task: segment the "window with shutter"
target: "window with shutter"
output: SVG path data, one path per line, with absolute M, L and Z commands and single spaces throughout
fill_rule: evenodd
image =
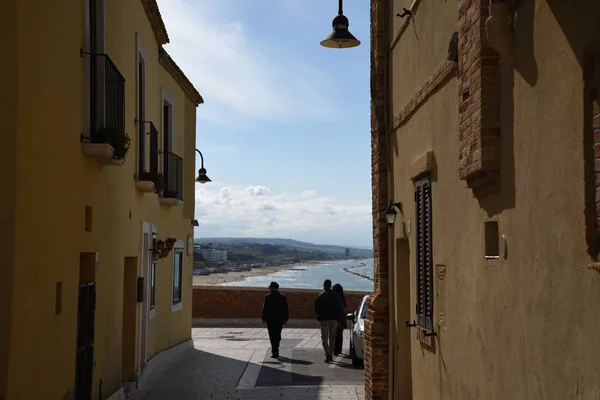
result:
M 416 296 L 417 294 L 416 304 L 417 324 L 422 327 L 428 330 L 433 330 L 433 272 L 432 249 L 431 232 L 432 228 L 431 211 L 431 185 L 430 176 L 428 175 L 418 179 L 415 183 L 416 221 Z

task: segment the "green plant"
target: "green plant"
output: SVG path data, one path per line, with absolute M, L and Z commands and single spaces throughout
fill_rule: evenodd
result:
M 152 181 L 154 184 L 155 188 L 155 192 L 158 193 L 162 192 L 162 191 L 164 187 L 164 175 L 161 173 L 157 173 L 152 177 Z
M 131 142 L 131 138 L 125 133 L 119 131 L 113 127 L 109 127 L 101 126 L 98 131 L 97 136 L 97 141 L 109 144 L 114 150 L 113 154 L 113 158 L 117 160 L 124 161 L 128 152 Z

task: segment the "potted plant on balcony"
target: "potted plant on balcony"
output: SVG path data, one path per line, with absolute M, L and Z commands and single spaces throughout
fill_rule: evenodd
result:
M 157 173 L 152 176 L 152 181 L 154 184 L 156 193 L 159 194 L 163 191 L 164 185 L 164 175 L 161 173 Z
M 98 142 L 105 143 L 109 144 L 114 149 L 113 154 L 113 158 L 120 161 L 124 161 L 128 152 L 131 142 L 131 138 L 125 133 L 119 131 L 113 127 L 105 126 L 101 126 L 99 129 L 96 137 Z

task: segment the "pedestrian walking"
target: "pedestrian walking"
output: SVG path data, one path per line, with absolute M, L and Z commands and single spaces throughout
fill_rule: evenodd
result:
M 344 313 L 340 296 L 333 292 L 331 279 L 325 279 L 323 286 L 323 290 L 317 298 L 315 302 L 315 312 L 317 316 L 317 320 L 320 322 L 322 343 L 326 356 L 325 363 L 332 362 L 335 343 L 336 332 L 339 324 L 343 321 Z
M 279 284 L 276 282 L 271 282 L 269 286 L 270 293 L 265 296 L 263 302 L 261 320 L 268 325 L 267 326 L 271 346 L 272 358 L 279 358 L 279 348 L 281 340 L 281 333 L 284 325 L 287 323 L 289 314 L 288 309 L 288 305 L 286 296 L 279 292 Z
M 346 318 L 344 317 L 341 322 L 337 328 L 335 340 L 334 353 L 335 356 L 342 354 L 343 340 L 343 332 L 346 327 Z M 345 317 L 345 310 L 347 306 L 347 303 L 342 285 L 337 283 L 331 288 L 340 298 L 342 304 L 343 310 L 343 314 Z

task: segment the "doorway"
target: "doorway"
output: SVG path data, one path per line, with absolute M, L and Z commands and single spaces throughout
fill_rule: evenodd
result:
M 122 382 L 130 382 L 135 380 L 136 372 L 135 352 L 136 336 L 137 293 L 137 275 L 138 257 L 126 257 L 124 261 L 123 300 L 122 333 Z
M 80 274 L 78 294 L 77 326 L 76 345 L 76 365 L 75 388 L 75 398 L 79 400 L 91 400 L 93 389 L 94 347 L 95 321 L 96 297 L 95 268 L 95 253 L 82 253 L 80 256 Z

